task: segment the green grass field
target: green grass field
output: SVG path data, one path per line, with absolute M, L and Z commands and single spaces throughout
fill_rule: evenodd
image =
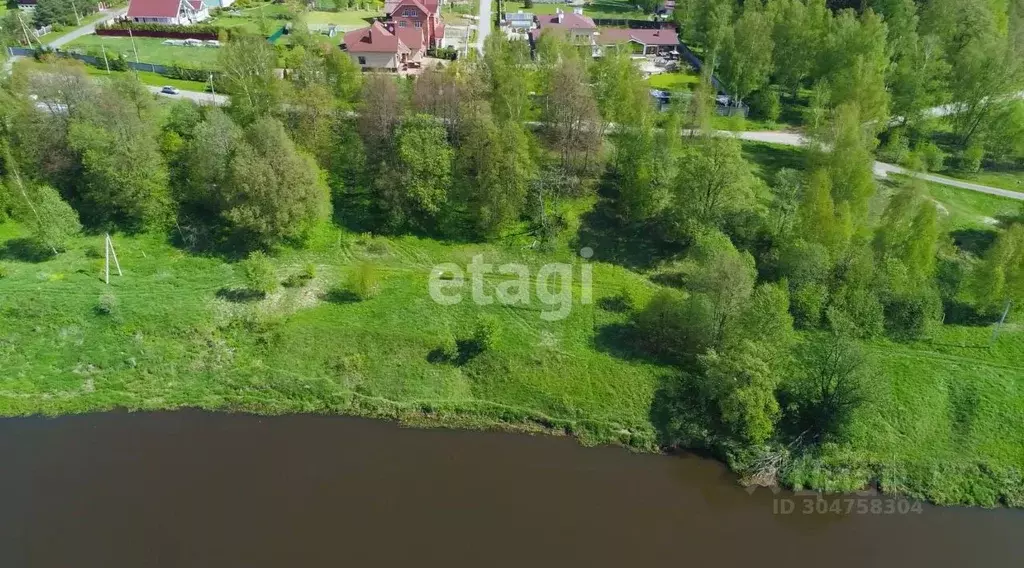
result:
M 458 306 L 444 307 L 431 301 L 426 286 L 432 265 L 442 262 L 468 263 L 474 254 L 486 254 L 488 259 L 523 259 L 534 265 L 549 259 L 489 246 L 451 246 L 413 238 L 386 240 L 353 237 L 331 230 L 307 251 L 282 253 L 277 262 L 282 280 L 312 261 L 318 276 L 304 288 L 285 288 L 260 302 L 238 303 L 219 297 L 241 284 L 232 267 L 220 259 L 183 254 L 156 236 L 114 237 L 125 274 L 106 287 L 99 278 L 101 260 L 87 256 L 86 249 L 102 250 L 100 237 L 82 238 L 71 251 L 41 264 L 12 260 L 9 243 L 0 254 L 8 276 L 0 280 L 0 342 L 8 380 L 0 388 L 0 414 L 80 412 L 113 408 L 150 409 L 193 406 L 211 409 L 269 412 L 337 412 L 393 415 L 431 413 L 524 426 L 542 423 L 597 441 L 619 441 L 650 449 L 655 437 L 646 415 L 658 377 L 668 369 L 621 359 L 594 344 L 603 327 L 621 323 L 626 316 L 579 304 L 565 321 L 545 323 L 538 307 L 478 307 L 467 300 Z M 491 313 L 503 323 L 497 348 L 459 366 L 427 360 L 445 329 L 465 338 L 480 312 Z M 329 301 L 342 268 L 363 257 L 377 262 L 384 276 L 381 295 L 365 302 Z M 610 265 L 597 265 L 594 277 L 596 296 L 616 294 L 623 285 L 649 287 L 639 276 Z M 116 296 L 119 307 L 115 317 L 98 315 L 95 306 L 104 292 Z M 0 228 L 0 243 L 21 234 L 10 223 Z
M 647 79 L 647 83 L 651 88 L 674 92 L 692 90 L 700 81 L 700 76 L 690 73 L 673 72 L 653 75 Z
M 313 11 L 303 13 L 302 16 L 308 25 L 318 25 L 333 24 L 349 28 L 356 28 L 368 25 L 368 19 L 384 15 L 382 10 L 345 10 L 337 12 Z
M 636 9 L 636 5 L 622 0 L 596 0 L 586 3 L 583 7 L 584 15 L 594 18 L 603 19 L 627 19 L 650 20 L 652 16 Z M 533 8 L 525 8 L 523 2 L 515 1 L 505 2 L 505 13 L 513 13 L 521 11 L 537 14 L 555 14 L 557 8 L 561 8 L 564 12 L 572 12 L 572 7 L 561 3 L 534 3 Z
M 1024 192 L 1024 170 L 984 170 L 977 173 L 972 173 L 952 171 L 943 172 L 943 174 L 952 177 L 979 184 L 1020 192 Z
M 212 69 L 217 69 L 219 49 L 212 47 L 191 47 L 164 45 L 161 38 L 135 38 L 134 41 L 140 62 L 162 65 L 169 65 L 200 69 Z M 77 39 L 64 48 L 78 50 L 84 53 L 98 52 L 102 44 L 109 53 L 120 53 L 131 61 L 136 60 L 131 38 L 88 35 Z
M 86 72 L 90 75 L 102 78 L 104 77 L 121 75 L 129 73 L 135 73 L 141 83 L 146 85 L 159 87 L 166 86 L 172 86 L 182 90 L 197 91 L 202 92 L 206 88 L 207 84 L 202 82 L 173 79 L 151 72 L 137 71 L 139 72 L 125 71 L 121 72 L 113 71 L 108 74 L 106 70 L 87 65 L 85 66 Z

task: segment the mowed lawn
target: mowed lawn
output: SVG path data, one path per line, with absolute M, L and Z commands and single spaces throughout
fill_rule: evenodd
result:
M 1024 193 L 1024 169 L 1015 170 L 1013 169 L 1007 169 L 1003 170 L 985 170 L 973 173 L 951 171 L 943 172 L 943 175 L 954 177 L 970 182 Z
M 337 12 L 315 11 L 303 12 L 302 17 L 308 25 L 325 25 L 332 24 L 348 28 L 356 28 L 369 25 L 369 20 L 378 17 L 383 16 L 383 10 L 345 10 Z
M 149 63 L 161 65 L 213 70 L 217 69 L 219 48 L 213 47 L 192 47 L 165 45 L 163 38 L 145 38 L 135 37 L 134 43 L 138 53 L 138 60 L 143 63 Z M 109 56 L 113 53 L 120 53 L 131 61 L 136 61 L 131 38 L 102 36 L 93 34 L 79 38 L 67 45 L 65 49 L 75 49 L 87 54 L 99 53 L 101 46 L 105 47 Z
M 637 10 L 636 5 L 626 1 L 618 0 L 598 0 L 584 4 L 583 9 L 584 15 L 594 18 L 603 19 L 626 19 L 651 20 L 653 15 Z M 522 1 L 511 1 L 504 4 L 506 13 L 514 13 L 521 11 L 536 14 L 554 14 L 559 7 L 563 12 L 572 13 L 573 7 L 563 3 L 534 3 L 533 8 L 525 8 Z
M 677 72 L 669 72 L 651 75 L 647 80 L 647 84 L 652 88 L 672 92 L 691 90 L 700 82 L 700 78 L 697 74 Z

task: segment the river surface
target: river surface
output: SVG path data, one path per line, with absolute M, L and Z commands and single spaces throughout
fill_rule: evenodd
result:
M 805 510 L 802 497 L 761 489 L 748 494 L 719 463 L 694 457 L 639 455 L 615 447 L 583 448 L 572 439 L 504 433 L 408 429 L 386 422 L 343 417 L 303 416 L 265 417 L 187 412 L 143 414 L 112 413 L 47 419 L 0 419 L 0 567 L 341 566 L 582 566 L 787 566 L 871 567 L 882 566 L 1024 566 L 1024 511 L 922 507 L 921 512 L 883 512 L 893 503 L 885 498 L 854 498 L 851 514 Z M 869 512 L 876 500 L 882 512 Z

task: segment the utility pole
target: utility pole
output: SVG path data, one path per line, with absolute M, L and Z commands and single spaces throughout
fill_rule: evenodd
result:
M 106 55 L 105 48 L 104 44 L 101 43 L 101 48 L 103 55 L 105 65 L 108 76 L 111 73 L 108 60 Z
M 211 91 L 211 101 L 213 105 L 216 105 L 216 95 L 214 81 L 212 71 L 209 75 L 209 79 Z
M 110 257 L 113 256 L 114 262 L 119 276 L 123 276 L 112 241 L 108 232 L 105 236 L 105 283 L 109 286 L 110 269 L 109 271 L 110 263 Z
M 1009 312 L 1013 301 L 1008 299 L 1003 313 L 999 321 L 994 328 L 992 336 L 989 343 L 990 348 L 995 342 Z
M 32 41 L 29 34 L 27 27 L 24 22 L 20 12 L 22 12 L 18 9 L 18 18 L 25 36 L 28 47 L 31 48 L 32 46 Z M 42 43 L 37 40 L 37 44 L 38 42 L 42 48 Z
M 132 44 L 134 54 L 137 65 L 139 65 L 139 59 L 131 28 L 130 29 L 130 25 L 128 29 L 129 33 L 129 34 Z M 138 70 L 136 67 L 136 71 Z
M 73 11 L 76 17 L 76 21 L 78 26 L 81 26 L 81 18 L 78 11 L 75 3 L 74 0 L 71 0 Z

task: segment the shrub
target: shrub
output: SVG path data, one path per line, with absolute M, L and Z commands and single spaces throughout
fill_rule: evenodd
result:
M 9 274 L 9 271 L 7 266 L 2 264 L 0 264 L 0 279 L 6 278 Z
M 449 329 L 442 333 L 441 342 L 438 348 L 438 351 L 443 359 L 449 361 L 454 361 L 458 359 L 459 355 L 459 351 L 458 342 Z
M 790 308 L 797 326 L 805 329 L 814 328 L 820 325 L 823 312 L 828 296 L 828 290 L 825 285 L 815 282 L 808 282 L 796 288 L 790 299 L 791 304 Z
M 375 297 L 380 292 L 380 276 L 376 265 L 370 262 L 363 261 L 354 266 L 348 273 L 346 279 L 348 291 L 360 299 L 365 300 Z
M 833 305 L 828 308 L 826 315 L 830 328 L 837 333 L 860 338 L 869 338 L 879 336 L 884 330 L 884 313 L 882 305 L 875 294 L 869 290 L 858 288 L 848 288 L 842 290 L 838 293 Z
M 316 266 L 312 263 L 307 263 L 300 272 L 290 275 L 283 283 L 284 286 L 290 288 L 302 287 L 315 278 L 316 274 Z
M 477 319 L 475 324 L 471 341 L 480 353 L 494 348 L 498 340 L 500 328 L 497 319 L 489 315 L 481 315 Z
M 113 294 L 105 293 L 100 296 L 97 304 L 95 310 L 97 314 L 107 316 L 117 315 L 119 303 L 116 297 Z
M 981 169 L 981 165 L 985 154 L 984 148 L 979 143 L 971 143 L 963 152 L 960 158 L 960 169 L 967 172 L 976 173 Z
M 767 87 L 759 91 L 753 99 L 753 111 L 756 116 L 765 120 L 770 123 L 776 123 L 781 115 L 781 103 L 779 94 L 776 88 Z
M 926 142 L 918 145 L 917 150 L 924 168 L 933 172 L 942 170 L 944 166 L 945 154 L 937 145 L 931 142 Z
M 240 264 L 246 285 L 251 291 L 264 295 L 274 292 L 277 288 L 279 284 L 275 272 L 274 267 L 269 257 L 261 251 L 256 251 L 249 255 L 249 257 Z
M 895 339 L 907 341 L 919 339 L 927 334 L 930 329 L 941 321 L 942 315 L 942 303 L 938 290 L 925 288 L 887 299 L 884 306 L 885 324 L 886 331 Z

